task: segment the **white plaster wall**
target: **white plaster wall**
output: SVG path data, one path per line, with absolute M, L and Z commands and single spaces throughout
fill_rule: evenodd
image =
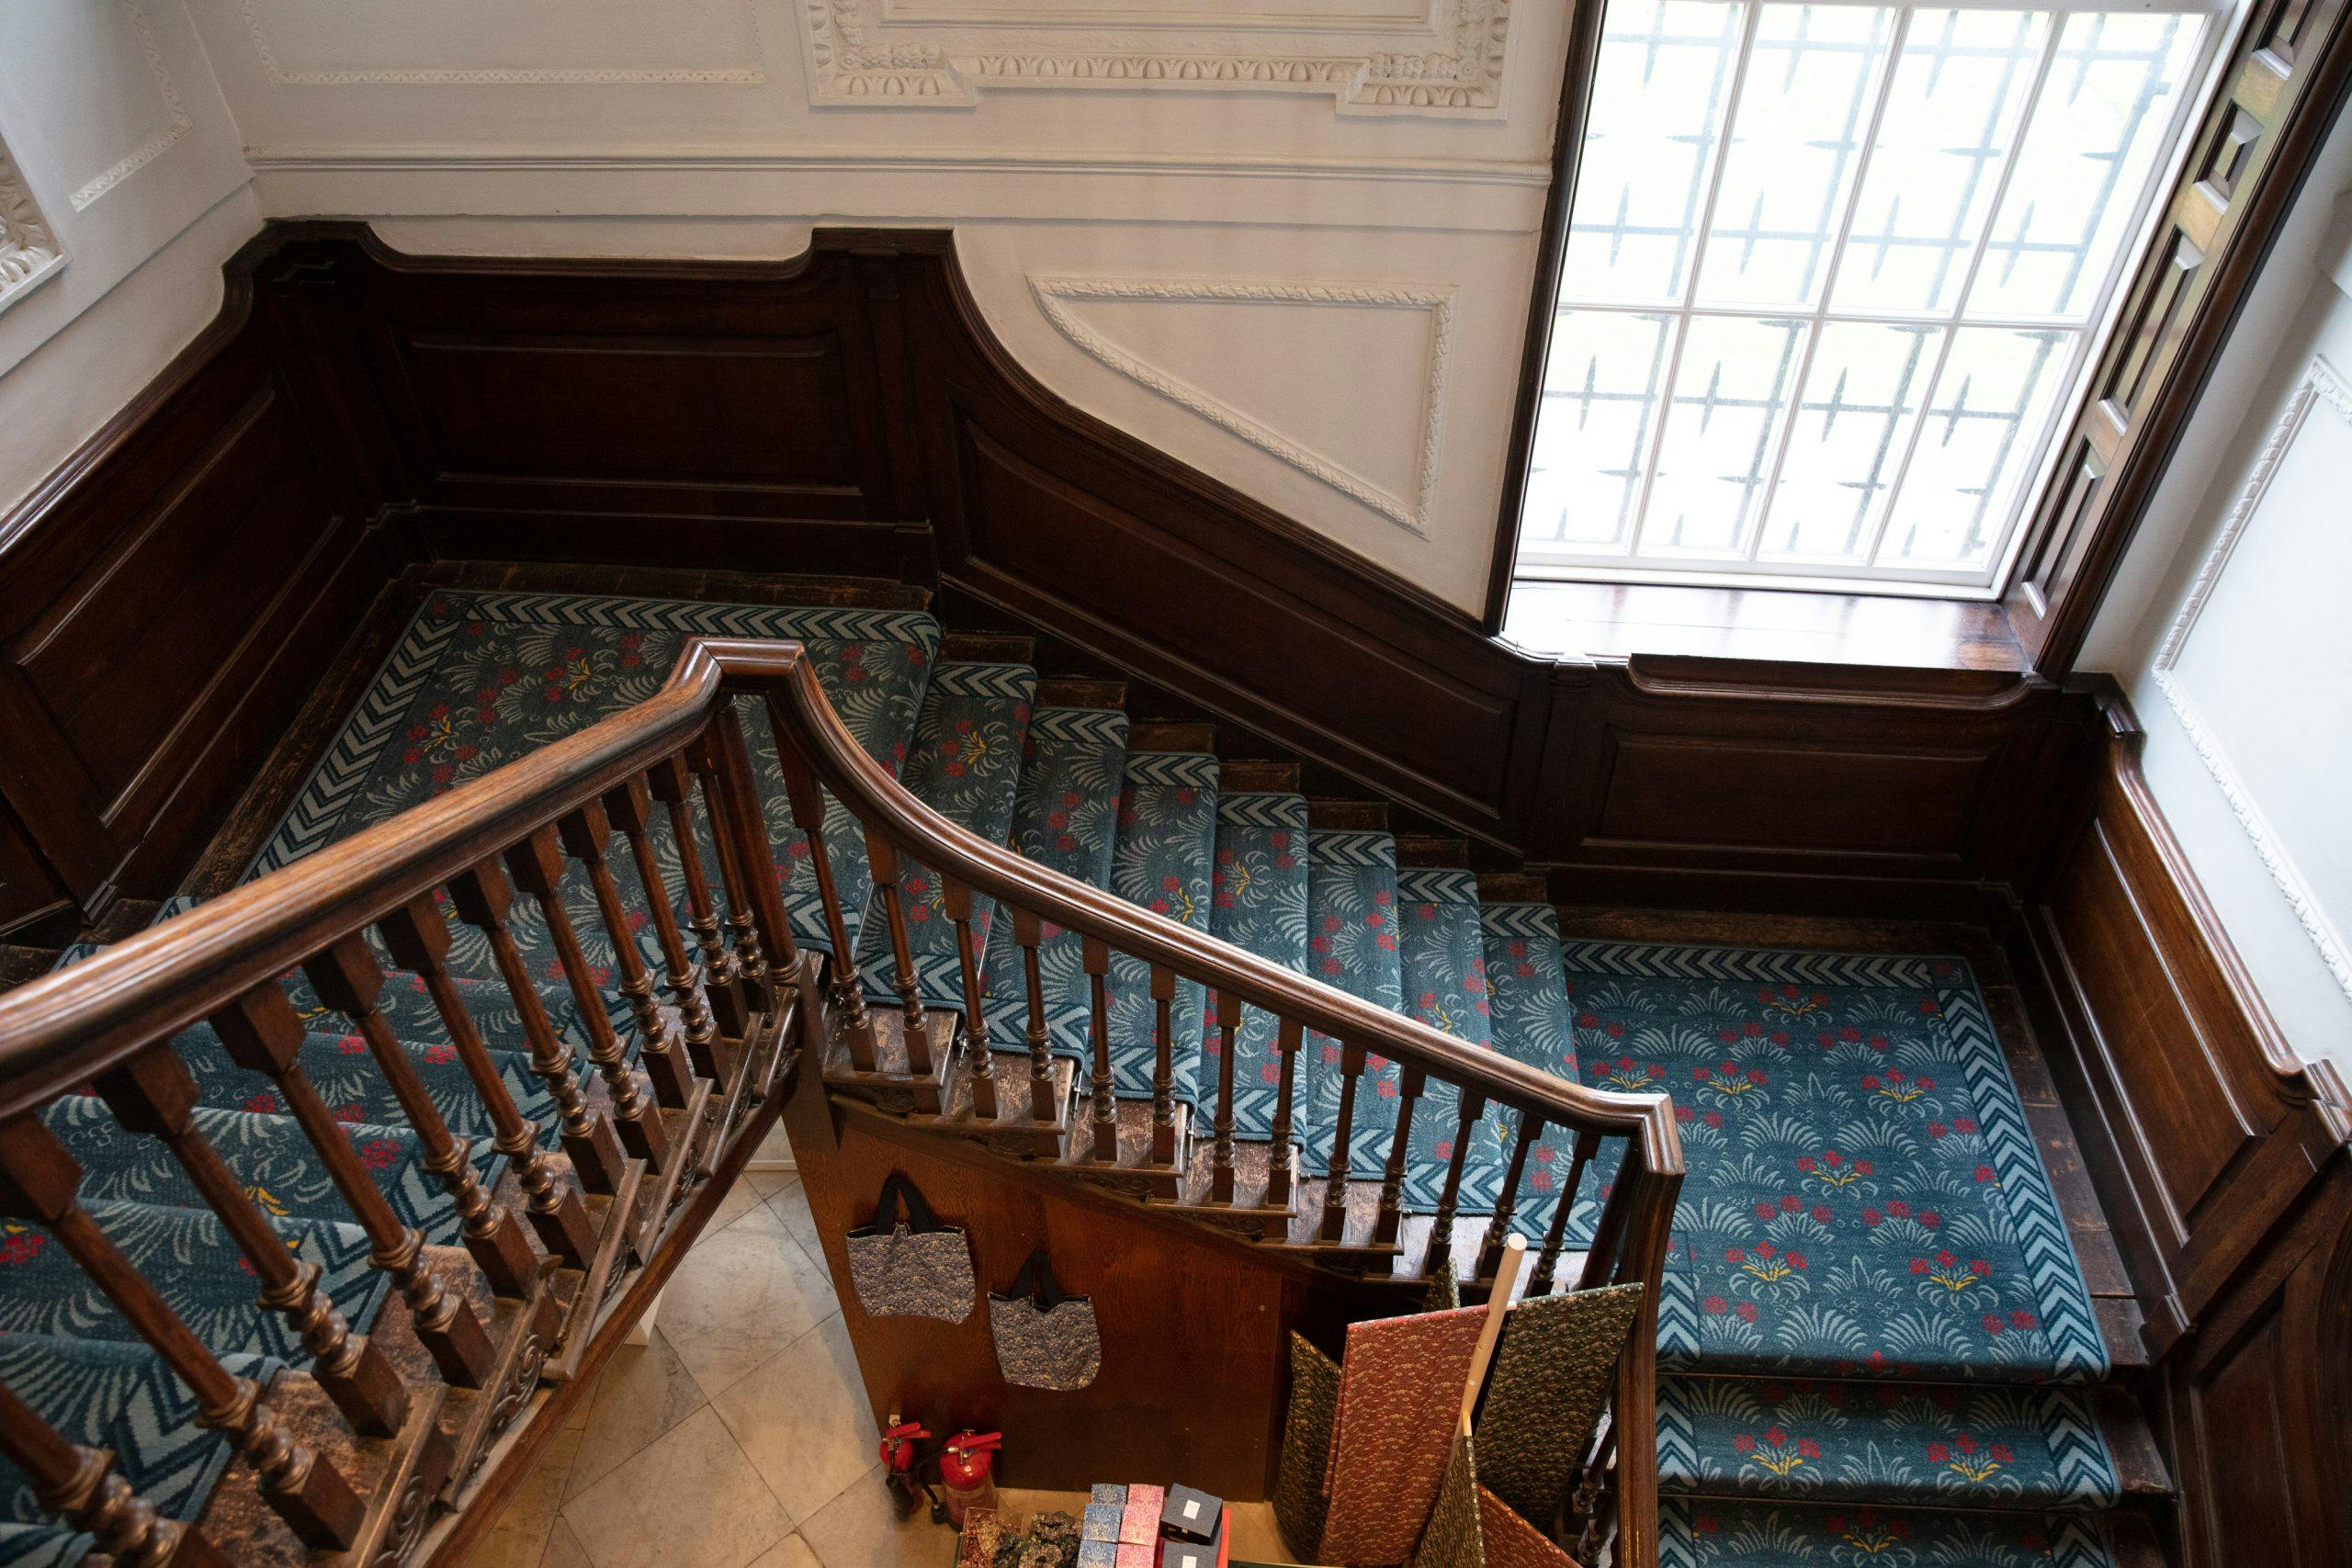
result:
M 236 131 L 201 43 L 180 0 L 12 0 L 0 13 L 0 185 L 13 180 L 63 251 L 63 264 L 20 289 L 0 289 L 0 509 L 19 499 L 154 376 L 219 309 L 220 265 L 261 223 Z
M 2352 976 L 2343 934 L 2352 930 L 2352 642 L 2344 636 L 2347 587 L 2345 495 L 2352 491 L 2352 422 L 2320 391 L 2306 389 L 2314 361 L 2352 377 L 2352 129 L 2340 123 L 2259 283 L 2092 634 L 2084 664 L 2119 675 L 2146 731 L 2147 780 L 2233 942 L 2287 1037 L 2304 1056 L 2352 1068 Z M 2193 597 L 2200 607 L 2177 637 L 2172 634 Z
M 467 254 L 780 256 L 797 254 L 818 223 L 955 227 L 984 314 L 1023 363 L 1058 393 L 1466 608 L 1482 597 L 1563 61 L 1566 6 L 1527 0 L 1303 0 L 1274 12 L 1246 0 L 679 0 L 652 12 L 615 0 L 514 0 L 488 13 L 471 0 L 408 0 L 397 12 L 279 0 L 202 6 L 198 22 L 243 134 L 265 215 L 365 217 L 401 249 Z M 1367 106 L 1363 84 L 1430 50 L 1459 50 L 1466 19 L 1486 25 L 1490 79 L 1469 108 Z M 954 100 L 863 107 L 842 99 L 829 18 L 848 18 L 907 62 L 909 91 L 941 83 Z M 1033 284 L 1040 274 L 1142 287 L 1141 298 L 1074 303 L 1057 326 Z M 1436 310 L 1383 296 L 1446 297 L 1443 374 L 1431 374 Z M 1261 73 L 1251 80 L 1168 81 L 1204 63 Z M 1325 80 L 1317 65 L 1356 55 L 1376 63 Z M 1028 79 L 988 77 L 986 62 L 1017 57 Z

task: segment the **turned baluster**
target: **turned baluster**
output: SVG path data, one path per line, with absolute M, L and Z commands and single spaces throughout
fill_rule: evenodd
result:
M 1091 1160 L 1114 1164 L 1117 1159 L 1117 1118 L 1111 1054 L 1107 976 L 1109 956 L 1106 943 L 1088 935 L 1082 938 L 1082 965 L 1090 982 L 1090 1015 L 1091 1124 Z
M 447 1289 L 425 1259 L 424 1233 L 401 1224 L 300 1064 L 298 1055 L 307 1033 L 302 1021 L 274 984 L 247 992 L 209 1021 L 236 1064 L 272 1077 L 288 1113 L 297 1122 L 371 1244 L 370 1265 L 390 1275 L 410 1308 L 416 1335 L 431 1353 L 447 1382 L 468 1388 L 480 1388 L 491 1371 L 494 1351 L 485 1330 L 466 1296 Z
M 824 835 L 825 797 L 800 751 L 788 741 L 789 725 L 777 699 L 769 700 L 793 822 L 801 832 L 816 882 L 831 949 L 828 997 L 835 1038 L 843 1044 L 854 1070 L 871 1073 L 876 1068 L 875 1034 Z
M 640 1056 L 659 1105 L 683 1110 L 692 1096 L 694 1072 L 656 999 L 654 983 L 637 944 L 605 851 L 611 827 L 600 805 L 592 803 L 564 817 L 557 827 L 561 846 L 586 870 L 601 923 L 615 953 L 620 977 L 618 987 L 628 1005 L 640 1042 Z
M 116 1568 L 226 1568 L 229 1561 L 196 1527 L 164 1518 L 151 1503 L 137 1495 L 116 1467 L 112 1451 L 76 1445 L 59 1433 L 5 1384 L 0 1384 L 0 1451 L 29 1479 L 39 1506 L 94 1538 L 96 1554 L 107 1558 Z
M 1432 1219 L 1432 1228 L 1421 1271 L 1429 1277 L 1451 1270 L 1453 1233 L 1467 1156 L 1485 1105 L 1484 1096 L 1465 1089 L 1461 1092 L 1456 1124 L 1441 1195 Z
M 1298 1021 L 1278 1018 L 1276 1048 L 1280 1063 L 1277 1101 L 1271 1130 L 1269 1180 L 1263 1202 L 1270 1207 L 1286 1207 L 1291 1196 L 1293 1175 L 1291 1146 L 1294 1140 L 1294 1101 L 1297 1066 L 1301 1049 L 1302 1027 Z
M 1423 1070 L 1408 1065 L 1402 1068 L 1398 1089 L 1398 1110 L 1382 1183 L 1374 1240 L 1381 1245 L 1396 1241 L 1401 1222 L 1401 1199 L 1408 1152 L 1409 1136 L 1419 1098 L 1423 1091 L 1426 1080 Z
M 1011 909 L 1015 943 L 1021 954 L 1026 1002 L 1025 1040 L 1029 1060 L 1031 1115 L 1037 1122 L 1054 1122 L 1060 1110 L 1056 1100 L 1050 1043 L 1039 950 L 1041 932 L 1039 918 L 1028 909 Z
M 875 885 L 880 899 L 893 962 L 893 987 L 898 995 L 910 1074 L 926 1076 L 934 1066 L 930 1047 L 928 1020 L 922 999 L 899 878 L 897 848 L 870 827 L 865 836 Z
M 627 1160 L 608 1119 L 601 1110 L 589 1107 L 572 1071 L 571 1048 L 558 1037 L 505 919 L 514 895 L 507 880 L 493 863 L 486 861 L 456 874 L 447 884 L 460 919 L 484 933 L 524 1028 L 532 1070 L 548 1088 L 556 1104 L 564 1152 L 584 1190 L 607 1197 L 618 1191 Z
M 575 1013 L 587 1032 L 589 1058 L 606 1083 L 611 1098 L 614 1127 L 627 1151 L 654 1171 L 662 1171 L 671 1156 L 667 1130 L 657 1109 L 641 1090 L 615 1033 L 594 976 L 591 972 L 560 894 L 563 855 L 556 829 L 545 826 L 506 852 L 506 865 L 516 885 L 537 903 L 561 971 L 575 1002 Z
M 973 1115 L 980 1120 L 994 1121 L 1001 1113 L 984 1011 L 979 968 L 979 950 L 972 929 L 973 901 L 968 886 L 942 874 L 944 908 L 956 926 L 960 978 L 965 1003 L 966 1057 L 971 1080 Z
M 1150 1162 L 1163 1166 L 1172 1165 L 1176 1157 L 1175 1100 L 1173 1091 L 1172 1009 L 1175 987 L 1173 973 L 1156 964 L 1150 967 L 1148 978 L 1149 993 L 1154 1008 L 1154 1034 L 1155 1055 Z
M 654 763 L 646 774 L 651 795 L 663 806 L 679 854 L 687 899 L 688 923 L 702 956 L 702 986 L 720 1036 L 740 1041 L 748 1026 L 748 1013 L 733 956 L 726 947 L 702 861 L 699 840 L 693 816 L 691 779 L 683 756 L 675 753 Z M 728 1074 L 712 1070 L 718 1063 L 704 1065 L 707 1076 L 724 1085 Z
M 1486 1278 L 1494 1275 L 1511 1229 L 1518 1191 L 1532 1145 L 1544 1126 L 1541 1117 L 1524 1110 L 1519 1113 L 1519 1126 L 1501 1187 L 1498 1193 L 1495 1209 L 1484 1236 L 1476 1278 Z
M 803 964 L 783 894 L 784 878 L 776 863 L 766 806 L 757 784 L 735 705 L 723 705 L 713 722 L 714 746 L 726 812 L 750 889 L 751 911 L 770 954 L 771 1002 L 779 1009 L 784 1005 L 783 987 L 792 987 L 797 1004 L 797 1021 L 803 1048 L 821 1059 L 826 1043 L 820 996 L 813 965 Z M 754 1098 L 764 1091 L 764 1085 L 753 1085 Z
M 0 1128 L 0 1213 L 42 1225 L 198 1399 L 198 1426 L 224 1434 L 257 1473 L 264 1497 L 305 1545 L 319 1551 L 346 1548 L 356 1539 L 364 1522 L 365 1505 L 334 1464 L 295 1440 L 254 1381 L 231 1375 L 78 1202 L 81 1167 L 40 1119 L 29 1113 Z
M 396 1369 L 367 1337 L 353 1332 L 329 1296 L 318 1288 L 322 1266 L 298 1259 L 219 1153 L 196 1127 L 194 1113 L 199 1095 L 191 1071 L 169 1043 L 159 1043 L 96 1078 L 95 1087 L 125 1129 L 161 1140 L 241 1250 L 260 1284 L 259 1305 L 280 1315 L 314 1359 L 310 1371 L 356 1431 L 369 1437 L 390 1437 L 400 1430 L 411 1403 Z
M 1634 1147 L 1629 1141 L 1616 1175 L 1604 1199 L 1577 1288 L 1590 1289 L 1611 1282 L 1638 1185 L 1630 1179 L 1635 1163 Z
M 1555 1283 L 1557 1262 L 1563 1249 L 1566 1228 L 1584 1172 L 1599 1149 L 1600 1134 L 1592 1130 L 1578 1133 L 1566 1185 L 1557 1191 L 1554 1213 L 1549 1224 L 1530 1288 L 1530 1295 L 1550 1294 Z
M 521 1115 L 444 962 L 450 942 L 447 924 L 430 896 L 422 896 L 381 919 L 378 926 L 396 963 L 421 976 L 471 1083 L 491 1116 L 494 1149 L 506 1158 L 526 1197 L 526 1213 L 544 1247 L 571 1268 L 585 1269 L 592 1258 L 598 1237 L 577 1190 L 560 1179 L 551 1159 L 537 1143 L 538 1126 Z
M 748 1010 L 764 1013 L 773 1004 L 773 977 L 752 909 L 748 869 L 742 858 L 741 843 L 729 828 L 725 804 L 725 791 L 716 718 L 687 750 L 688 764 L 700 787 L 704 811 L 717 854 L 726 902 L 725 923 L 731 937 L 736 972 L 742 986 Z M 722 705 L 719 717 L 732 719 L 732 705 Z
M 605 794 L 603 804 L 607 818 L 624 835 L 647 903 L 665 967 L 664 982 L 681 1018 L 684 1047 L 695 1072 L 723 1087 L 726 1076 L 717 1056 L 715 1022 L 702 987 L 702 975 L 688 955 L 659 869 L 650 834 L 650 795 L 644 778 L 633 777 Z
M 1235 1194 L 1234 1143 L 1236 1079 L 1235 1039 L 1241 1017 L 1241 1004 L 1238 996 L 1221 989 L 1216 996 L 1215 1011 L 1219 1041 L 1217 1106 L 1214 1122 L 1214 1149 L 1210 1199 L 1216 1203 L 1231 1203 Z M 1280 1150 L 1278 1145 L 1269 1157 L 1279 1159 Z
M 1351 1043 L 1342 1045 L 1342 1086 L 1325 1191 L 1319 1239 L 1333 1244 L 1342 1240 L 1345 1233 L 1347 1188 L 1351 1178 L 1352 1126 L 1356 1099 L 1367 1055 L 1363 1046 Z
M 469 1141 L 455 1136 L 432 1099 L 407 1052 L 377 1006 L 385 977 L 364 938 L 355 933 L 306 963 L 303 970 L 322 1001 L 349 1016 L 420 1140 L 422 1168 L 440 1181 L 461 1217 L 461 1239 L 498 1297 L 526 1297 L 535 1287 L 538 1264 L 526 1238 L 483 1190 L 471 1162 Z

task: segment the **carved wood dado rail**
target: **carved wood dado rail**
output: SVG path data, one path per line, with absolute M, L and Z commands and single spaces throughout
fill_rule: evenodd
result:
M 976 899 L 1010 912 L 1034 998 L 1040 929 L 1081 937 L 1093 986 L 1091 1116 L 1097 1149 L 1116 1157 L 1102 977 L 1113 953 L 1148 965 L 1159 996 L 1178 980 L 1201 982 L 1217 995 L 1216 1026 L 1230 1031 L 1241 1007 L 1260 1007 L 1279 1021 L 1286 1122 L 1303 1031 L 1341 1045 L 1345 1066 L 1335 1167 L 1345 1167 L 1351 1104 L 1368 1060 L 1403 1067 L 1392 1152 L 1381 1187 L 1381 1239 L 1392 1240 L 1415 1102 L 1430 1084 L 1451 1085 L 1459 1108 L 1456 1148 L 1488 1107 L 1516 1114 L 1515 1175 L 1546 1128 L 1577 1134 L 1577 1175 L 1616 1145 L 1616 1162 L 1580 1280 L 1645 1283 L 1646 1313 L 1625 1354 L 1608 1448 L 1585 1458 L 1614 1471 L 1618 1562 L 1657 1562 L 1653 1417 L 1656 1296 L 1683 1163 L 1665 1095 L 1613 1095 L 1540 1074 L 1026 861 L 923 806 L 856 744 L 796 644 L 697 639 L 650 700 L 0 998 L 0 1205 L 45 1227 L 139 1337 L 198 1393 L 199 1425 L 228 1434 L 264 1498 L 313 1548 L 383 1542 L 396 1558 L 431 1510 L 391 1510 L 388 1498 L 460 1495 L 496 1424 L 461 1419 L 455 1448 L 435 1417 L 449 1397 L 503 1406 L 519 1372 L 513 1343 L 535 1322 L 557 1350 L 592 1333 L 631 1254 L 650 1265 L 665 1224 L 741 1111 L 779 1082 L 794 1044 L 910 1084 L 958 1052 L 989 1062 L 972 937 Z M 159 1140 L 259 1280 L 261 1301 L 311 1357 L 306 1370 L 355 1432 L 400 1443 L 401 1485 L 356 1484 L 263 1384 L 232 1371 L 93 1216 L 55 1109 L 89 1083 L 122 1129 Z M 438 1382 L 409 1386 L 289 1250 L 207 1133 L 187 1053 L 224 1051 L 236 1066 L 266 1076 L 364 1234 Z M 496 1311 L 397 1213 L 330 1111 L 303 1062 L 307 1032 L 322 1015 L 365 1044 Z M 896 866 L 919 862 L 939 878 L 956 926 L 967 1006 L 961 1018 L 924 1012 L 911 963 Z M 901 1005 L 868 1010 L 828 841 L 842 830 L 863 837 Z M 547 1090 L 568 1176 L 521 1111 L 484 1044 L 486 1009 L 519 1020 L 530 1070 Z M 797 940 L 777 849 L 813 871 L 825 939 Z M 411 1051 L 450 1051 L 463 1063 L 475 1104 L 427 1090 Z M 560 979 L 592 1072 L 584 1088 L 539 978 Z M 1216 1161 L 1230 1170 L 1234 1087 L 1227 1052 L 1216 1113 Z M 61 1474 L 61 1438 L 30 1424 L 26 1468 Z M 487 1128 L 506 1176 L 479 1168 L 451 1120 Z M 763 719 L 775 741 L 773 773 L 755 769 L 745 728 Z M 1043 1029 L 1026 1042 L 1032 1087 L 1054 1081 Z M 625 897 L 605 855 L 616 829 L 637 876 Z M 1437 1231 L 1448 1235 L 1462 1170 L 1449 1170 Z M 427 1002 L 395 996 L 379 951 Z M 1157 1098 L 1165 1102 L 1171 1044 L 1162 1025 Z M 198 1562 L 202 1523 L 181 1528 L 180 1550 Z M 995 1078 L 979 1071 L 973 1085 L 992 1117 Z M 1195 1208 L 1233 1204 L 1229 1181 Z

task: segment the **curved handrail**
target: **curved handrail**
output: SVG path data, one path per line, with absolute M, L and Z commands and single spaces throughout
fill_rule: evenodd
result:
M 764 694 L 779 743 L 796 748 L 824 786 L 868 827 L 878 829 L 923 863 L 998 898 L 1267 1011 L 1458 1085 L 1555 1124 L 1627 1136 L 1639 1145 L 1645 1168 L 1657 1175 L 1679 1175 L 1684 1168 L 1669 1096 L 1602 1091 L 1547 1075 L 1496 1053 L 1483 1052 L 1416 1020 L 1297 973 L 992 844 L 930 808 L 892 778 L 851 735 L 824 694 L 809 662 L 797 658 L 743 684 Z M 702 646 L 731 671 L 748 664 L 763 644 L 712 638 Z

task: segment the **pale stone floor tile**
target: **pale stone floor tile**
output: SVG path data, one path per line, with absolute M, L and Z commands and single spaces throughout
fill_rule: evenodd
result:
M 757 1190 L 747 1175 L 734 1183 L 722 1196 L 711 1217 L 695 1242 L 697 1246 L 727 1227 L 763 1201 L 763 1194 Z
M 743 1175 L 744 1183 L 764 1200 L 797 1183 L 799 1179 L 797 1172 L 789 1170 L 747 1170 Z
M 894 1518 L 890 1498 L 882 1482 L 878 1460 L 868 1472 L 802 1526 L 799 1534 L 814 1551 L 821 1568 L 945 1568 L 952 1559 L 956 1533 L 946 1526 L 932 1524 L 926 1508 L 920 1508 L 903 1523 Z
M 792 1523 L 714 1412 L 706 1406 L 565 1506 L 563 1515 L 597 1568 L 742 1568 L 792 1531 Z
M 715 1396 L 836 1310 L 827 1276 L 772 1220 L 756 1225 L 751 1213 L 690 1253 L 668 1283 L 657 1324 L 661 1332 L 707 1395 Z
M 550 1535 L 540 1568 L 594 1568 L 593 1561 L 569 1523 L 559 1517 Z
M 517 1486 L 490 1532 L 469 1557 L 469 1568 L 538 1568 L 560 1509 L 570 1467 L 583 1438 L 577 1430 L 560 1430 L 541 1457 Z
M 657 1325 L 645 1347 L 621 1347 L 605 1370 L 590 1402 L 590 1416 L 563 1495 L 574 1497 L 706 1404 L 706 1395 Z
M 1288 1563 L 1295 1561 L 1282 1536 L 1270 1502 L 1230 1502 L 1228 1507 L 1232 1543 L 1230 1555 L 1233 1560 L 1269 1563 Z
M 815 1552 L 797 1533 L 785 1539 L 751 1564 L 749 1568 L 823 1568 Z
M 737 1232 L 763 1231 L 774 1234 L 788 1234 L 788 1228 L 783 1216 L 763 1201 L 755 1201 L 753 1204 L 742 1212 L 725 1229 Z
M 824 1262 L 824 1249 L 802 1184 L 797 1179 L 767 1199 L 766 1206 L 808 1257 L 821 1268 Z
M 713 1402 L 718 1415 L 780 1502 L 796 1521 L 808 1519 L 876 1465 L 878 1438 L 843 1320 L 837 1313 L 730 1386 Z

